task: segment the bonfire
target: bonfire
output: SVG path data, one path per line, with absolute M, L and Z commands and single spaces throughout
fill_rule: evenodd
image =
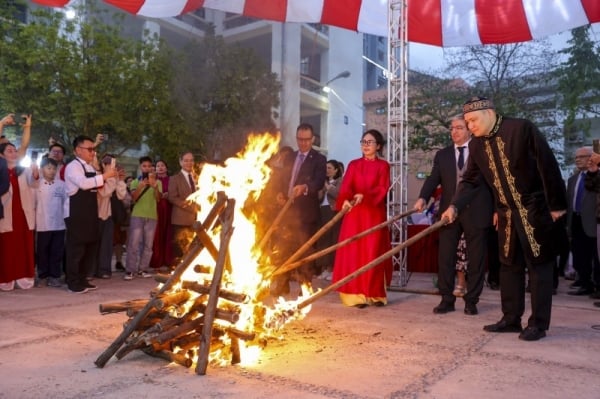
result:
M 149 298 L 100 305 L 100 313 L 125 312 L 129 317 L 121 334 L 115 341 L 96 361 L 97 367 L 103 367 L 115 353 L 118 360 L 135 349 L 190 367 L 195 364 L 197 373 L 205 374 L 207 364 L 224 365 L 232 363 L 253 363 L 269 338 L 278 337 L 283 324 L 302 317 L 310 310 L 309 306 L 298 312 L 297 304 L 302 296 L 291 302 L 281 297 L 274 302 L 269 296 L 269 276 L 276 269 L 269 264 L 269 257 L 258 244 L 256 228 L 257 216 L 252 208 L 244 205 L 257 201 L 272 173 L 267 161 L 278 151 L 279 137 L 269 134 L 253 135 L 249 139 L 245 149 L 222 164 L 204 164 L 197 185 L 200 189 L 189 197 L 200 205 L 196 226 L 196 235 L 187 254 L 180 260 L 171 275 L 156 275 L 158 285 Z M 310 286 L 302 286 L 303 296 L 313 293 Z

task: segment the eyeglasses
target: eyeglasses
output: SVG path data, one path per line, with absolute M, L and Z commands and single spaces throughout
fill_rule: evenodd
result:
M 94 147 L 86 147 L 80 146 L 77 148 L 80 148 L 86 150 L 91 153 L 96 151 Z
M 302 142 L 307 142 L 312 140 L 314 138 L 310 137 L 312 138 L 304 138 L 296 137 L 297 141 Z
M 575 159 L 583 159 L 591 157 L 588 155 L 581 155 L 579 156 L 575 156 Z
M 376 144 L 376 141 L 374 140 L 361 140 L 360 143 L 362 145 L 366 145 L 368 146 Z

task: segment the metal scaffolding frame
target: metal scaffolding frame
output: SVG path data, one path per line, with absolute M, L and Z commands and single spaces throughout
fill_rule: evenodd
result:
M 387 156 L 391 171 L 391 186 L 388 194 L 387 211 L 388 218 L 407 211 L 407 154 L 408 150 L 407 129 L 407 77 L 408 65 L 407 26 L 406 7 L 405 0 L 389 0 L 388 19 L 388 67 L 389 71 L 387 101 L 388 99 L 387 115 L 388 119 Z M 393 257 L 394 270 L 398 272 L 398 278 L 392 280 L 392 285 L 405 286 L 408 281 L 408 275 L 405 249 Z M 406 240 L 406 219 L 402 219 L 391 225 L 391 239 L 393 247 Z

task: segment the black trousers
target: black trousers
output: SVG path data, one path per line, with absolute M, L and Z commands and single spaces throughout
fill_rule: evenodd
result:
M 84 288 L 87 284 L 86 278 L 87 276 L 87 271 L 93 269 L 95 264 L 98 250 L 98 241 L 86 242 L 80 242 L 68 236 L 71 234 L 67 229 L 66 251 L 67 257 L 66 278 L 66 282 L 69 288 L 72 289 Z
M 500 281 L 499 275 L 500 271 L 499 247 L 498 242 L 498 233 L 495 228 L 496 227 L 491 227 L 488 231 L 488 273 L 487 280 L 488 284 L 494 283 L 499 285 Z
M 515 237 L 516 242 L 512 244 L 515 246 L 515 264 L 501 264 L 500 273 L 500 287 L 503 318 L 510 323 L 520 323 L 524 312 L 525 302 L 525 273 L 528 272 L 531 295 L 531 315 L 528 321 L 528 326 L 548 330 L 551 317 L 553 282 L 553 276 L 556 265 L 556 260 L 539 264 L 532 264 L 524 256 L 523 246 L 529 245 L 527 239 L 518 229 Z
M 596 242 L 596 237 L 589 237 L 583 229 L 581 215 L 573 212 L 571 224 L 571 249 L 573 257 L 573 267 L 577 272 L 578 280 L 583 288 L 593 289 L 594 285 L 592 279 L 592 272 L 594 264 L 598 262 L 598 258 Z
M 37 232 L 36 243 L 36 255 L 37 271 L 39 279 L 44 279 L 48 277 L 56 278 L 60 278 L 62 274 L 63 260 L 65 248 L 65 230 L 58 230 L 56 231 L 49 231 Z
M 457 252 L 457 247 L 461 235 L 464 231 L 465 237 L 468 263 L 467 270 L 467 292 L 463 298 L 465 302 L 469 302 L 474 304 L 478 303 L 485 279 L 485 272 L 487 249 L 487 236 L 488 228 L 484 227 L 478 227 L 457 220 L 456 222 L 440 228 L 439 239 L 438 266 L 438 287 L 443 301 L 454 303 L 456 298 L 453 293 L 456 272 Z

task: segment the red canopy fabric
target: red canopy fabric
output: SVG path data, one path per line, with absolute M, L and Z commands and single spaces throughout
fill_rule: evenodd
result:
M 561 1 L 539 0 L 407 0 L 408 26 L 408 41 L 447 47 L 486 44 L 497 44 L 527 41 L 544 37 L 591 23 L 600 22 L 600 0 L 565 0 Z M 387 20 L 388 0 L 102 0 L 107 3 L 133 14 L 157 18 L 171 17 L 187 13 L 202 7 L 264 19 L 285 22 L 319 23 L 382 36 L 388 35 Z M 66 7 L 72 0 L 31 0 L 38 4 L 55 7 Z

